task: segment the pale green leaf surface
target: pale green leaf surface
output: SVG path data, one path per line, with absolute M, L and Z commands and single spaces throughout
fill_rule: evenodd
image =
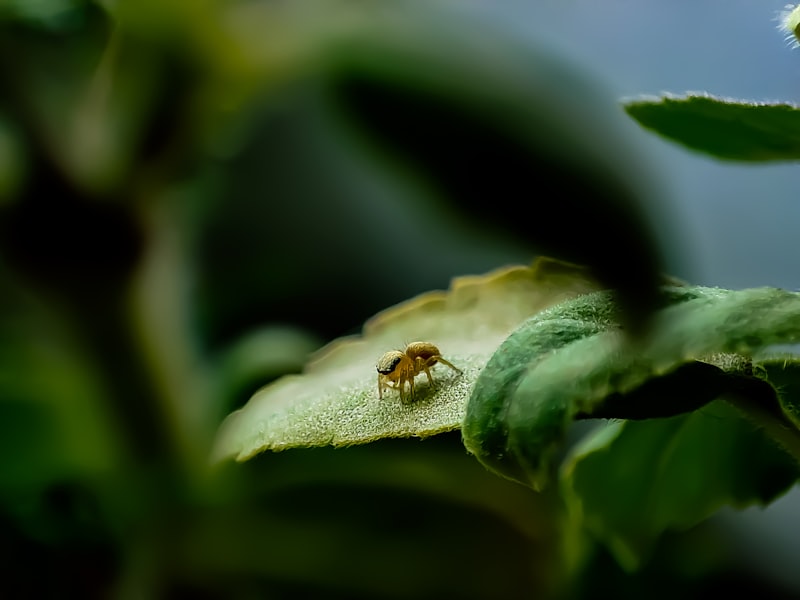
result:
M 518 266 L 501 269 L 482 276 L 455 278 L 448 292 L 429 292 L 383 312 L 366 323 L 362 336 L 335 341 L 321 351 L 301 375 L 287 376 L 258 391 L 244 408 L 231 414 L 221 426 L 214 450 L 215 460 L 232 456 L 243 461 L 262 451 L 328 445 L 343 446 L 368 442 L 387 437 L 424 437 L 459 428 L 474 381 L 501 342 L 525 319 L 551 305 L 598 288 L 583 268 L 548 259 L 539 259 L 530 267 Z M 424 377 L 418 378 L 415 401 L 403 404 L 394 390 L 385 391 L 383 400 L 378 399 L 376 362 L 383 353 L 416 340 L 430 341 L 437 345 L 444 356 L 464 372 L 461 376 L 439 364 L 433 371 L 436 386 L 431 390 Z

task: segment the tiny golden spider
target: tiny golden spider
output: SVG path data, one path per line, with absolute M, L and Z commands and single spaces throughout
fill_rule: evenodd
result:
M 433 343 L 417 341 L 407 345 L 404 351 L 394 350 L 386 352 L 377 362 L 379 398 L 382 398 L 382 393 L 385 388 L 399 389 L 401 401 L 405 401 L 405 384 L 409 384 L 411 398 L 414 394 L 414 379 L 418 374 L 425 372 L 430 384 L 434 384 L 430 370 L 436 363 L 442 363 L 461 375 L 462 371 L 443 358 L 438 348 Z

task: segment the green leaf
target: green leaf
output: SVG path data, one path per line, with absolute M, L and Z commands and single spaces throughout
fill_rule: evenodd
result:
M 121 461 L 122 449 L 113 432 L 113 420 L 103 404 L 103 390 L 95 371 L 62 322 L 52 313 L 31 301 L 27 307 L 16 303 L 22 294 L 0 283 L 3 294 L 3 315 L 0 319 L 0 490 L 23 490 L 30 493 L 67 477 L 95 476 L 112 472 Z
M 82 535 L 91 535 L 107 513 L 73 510 L 77 506 L 97 508 L 96 502 L 103 503 L 103 509 L 115 510 L 107 501 L 115 496 L 117 478 L 130 480 L 129 460 L 113 414 L 106 404 L 108 391 L 96 366 L 84 352 L 85 348 L 61 313 L 50 309 L 28 290 L 20 287 L 0 263 L 0 511 L 6 538 L 16 529 L 33 539 L 55 544 L 79 530 Z
M 800 438 L 796 429 L 779 433 L 788 422 L 780 411 L 772 387 L 752 375 L 752 365 L 748 357 L 761 348 L 800 341 L 800 294 L 767 288 L 736 291 L 699 287 L 665 289 L 664 301 L 668 306 L 657 314 L 651 340 L 632 346 L 613 323 L 613 300 L 608 292 L 593 293 L 551 308 L 529 319 L 502 344 L 477 380 L 469 402 L 462 432 L 466 446 L 488 469 L 538 489 L 548 480 L 550 460 L 561 444 L 566 431 L 573 419 L 599 416 L 610 418 L 649 418 L 669 416 L 698 408 L 722 394 L 733 394 L 749 400 L 739 407 L 760 413 L 758 417 L 770 420 L 780 442 L 800 460 Z M 708 367 L 693 365 L 698 361 L 709 363 Z
M 726 402 L 717 401 L 700 410 L 671 418 L 611 423 L 596 430 L 567 461 L 562 474 L 563 488 L 570 515 L 596 536 L 606 542 L 621 564 L 628 569 L 635 569 L 647 554 L 656 538 L 667 529 L 687 528 L 703 520 L 724 505 L 743 507 L 754 504 L 767 504 L 784 492 L 797 480 L 797 464 L 752 423 Z
M 597 287 L 582 268 L 549 259 L 540 259 L 531 267 L 509 267 L 481 276 L 456 278 L 449 292 L 430 292 L 379 314 L 365 325 L 363 336 L 334 342 L 320 352 L 301 375 L 286 376 L 256 393 L 242 410 L 232 413 L 220 427 L 214 455 L 218 458 L 233 456 L 243 461 L 264 450 L 327 445 L 342 446 L 368 442 L 387 437 L 424 437 L 460 428 L 466 401 L 473 383 L 494 351 L 508 334 L 527 318 L 544 308 Z M 464 372 L 458 376 L 447 368 L 434 369 L 435 388 L 431 389 L 421 378 L 416 386 L 417 395 L 413 403 L 402 403 L 395 391 L 387 391 L 382 401 L 378 399 L 376 362 L 382 354 L 417 339 L 436 343 L 444 356 Z
M 800 158 L 800 107 L 786 103 L 763 103 L 739 101 L 704 95 L 688 95 L 683 97 L 666 96 L 656 99 L 631 100 L 625 104 L 625 111 L 644 127 L 692 149 L 723 159 L 755 162 L 796 160 Z

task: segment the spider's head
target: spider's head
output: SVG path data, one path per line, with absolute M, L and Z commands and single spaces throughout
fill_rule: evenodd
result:
M 376 366 L 377 372 L 383 375 L 390 375 L 395 372 L 406 357 L 404 353 L 394 350 L 385 353 L 378 361 Z

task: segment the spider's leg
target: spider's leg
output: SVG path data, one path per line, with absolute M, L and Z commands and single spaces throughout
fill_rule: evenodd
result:
M 416 366 L 416 372 L 419 373 L 420 369 L 425 372 L 431 386 L 434 386 L 434 382 L 427 362 L 419 356 L 416 360 L 417 365 Z
M 457 372 L 457 373 L 462 374 L 462 371 L 454 365 L 441 357 L 437 357 L 438 362 L 439 362 L 449 367 Z

